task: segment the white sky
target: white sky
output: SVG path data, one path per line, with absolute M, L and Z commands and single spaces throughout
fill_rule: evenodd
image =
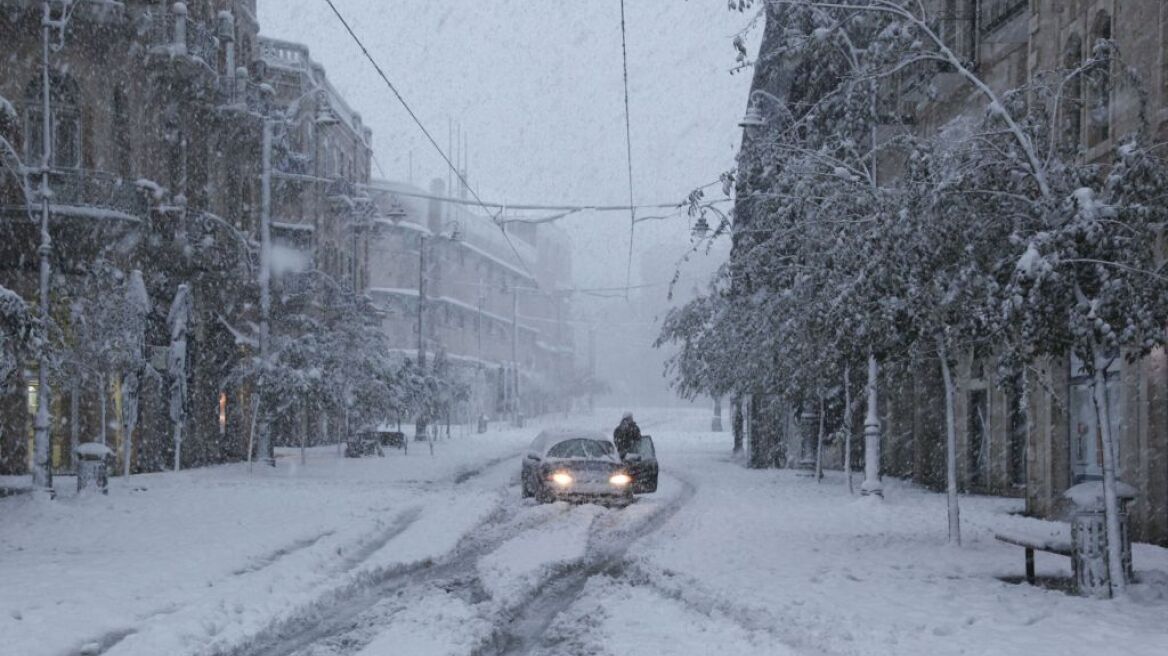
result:
M 619 0 L 334 0 L 443 148 L 447 147 L 448 119 L 460 123 L 469 140 L 471 182 L 487 200 L 618 205 L 627 201 Z M 673 202 L 732 166 L 749 81 L 748 73 L 731 76 L 733 35 L 745 25 L 748 17 L 727 11 L 725 0 L 627 0 L 634 177 L 638 202 Z M 264 34 L 306 43 L 340 91 L 374 131 L 375 154 L 387 177 L 406 180 L 412 151 L 415 183 L 425 186 L 432 176 L 446 177 L 442 163 L 334 17 L 324 0 L 259 0 L 260 20 Z M 623 285 L 628 216 L 576 216 L 564 223 L 577 247 L 576 269 L 579 285 Z M 637 250 L 660 245 L 684 253 L 687 238 L 685 218 L 666 225 L 645 225 Z

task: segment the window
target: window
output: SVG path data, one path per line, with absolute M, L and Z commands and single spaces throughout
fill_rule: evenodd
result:
M 127 114 L 127 102 L 123 89 L 119 87 L 114 89 L 112 108 L 112 142 L 114 146 L 114 171 L 123 178 L 128 178 L 131 174 L 130 168 L 131 154 L 130 131 L 129 120 Z
M 1072 476 L 1075 483 L 1102 479 L 1102 440 L 1093 404 L 1090 377 L 1079 359 L 1071 355 L 1069 395 L 1069 420 Z M 1121 443 L 1120 435 L 1122 430 L 1120 360 L 1117 356 L 1106 372 L 1105 394 L 1111 429 L 1115 443 L 1117 460 Z
M 950 48 L 963 62 L 977 62 L 977 23 L 976 0 L 945 0 L 941 21 L 942 37 L 946 46 Z
M 1006 24 L 1012 19 L 1026 9 L 1028 0 L 982 0 L 978 5 L 978 21 L 981 33 L 985 34 L 993 31 Z
M 1017 487 L 1025 487 L 1027 478 L 1028 418 L 1023 376 L 1017 375 L 1010 379 L 1007 384 L 1007 393 L 1009 406 L 1008 447 L 1008 474 L 1010 485 Z
M 68 77 L 53 73 L 50 77 L 50 101 L 51 121 L 50 166 L 61 168 L 78 168 L 81 162 L 81 122 L 77 99 L 76 84 Z M 42 81 L 38 76 L 26 89 L 26 105 L 25 128 L 26 159 L 30 164 L 42 162 L 44 149 L 44 106 Z
M 1092 26 L 1092 56 L 1104 59 L 1090 75 L 1090 94 L 1088 110 L 1089 145 L 1093 146 L 1108 140 L 1110 136 L 1111 106 L 1111 70 L 1110 51 L 1107 46 L 1101 46 L 1101 42 L 1111 40 L 1111 17 L 1106 11 L 1098 11 Z
M 1082 94 L 1082 75 L 1077 75 L 1068 81 L 1063 89 L 1062 108 L 1064 146 L 1071 151 L 1077 151 L 1082 142 L 1083 105 Z M 1064 56 L 1064 67 L 1068 73 L 1081 66 L 1083 57 L 1082 39 L 1077 34 L 1073 34 L 1068 40 Z
M 966 460 L 967 468 L 967 488 L 982 488 L 985 484 L 989 453 L 988 395 L 986 389 L 976 389 L 969 392 L 969 400 L 967 430 L 968 435 Z

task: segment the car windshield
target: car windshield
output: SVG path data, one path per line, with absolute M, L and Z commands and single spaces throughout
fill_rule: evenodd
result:
M 609 443 L 597 440 L 585 439 L 570 439 L 554 445 L 547 453 L 548 458 L 603 458 L 611 456 L 615 448 Z

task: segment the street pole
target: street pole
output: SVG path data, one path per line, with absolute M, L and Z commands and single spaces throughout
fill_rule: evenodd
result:
M 270 232 L 271 210 L 271 160 L 273 121 L 265 116 L 263 120 L 262 143 L 261 209 L 260 224 L 260 265 L 258 275 L 260 290 L 260 310 L 259 341 L 261 362 L 264 369 L 261 373 L 261 381 L 269 365 L 270 349 L 271 272 L 271 236 Z M 275 461 L 271 446 L 270 424 L 266 416 L 260 420 L 258 436 L 257 459 L 275 467 Z
M 50 62 L 51 16 L 50 3 L 46 0 L 42 4 L 42 158 L 40 195 L 41 199 L 41 242 L 38 249 L 39 261 L 40 312 L 43 327 L 49 326 L 50 310 L 50 292 L 52 243 L 50 233 L 50 168 L 52 148 L 52 126 L 50 84 Z M 48 358 L 43 349 L 38 362 L 37 408 L 34 425 L 34 452 L 32 478 L 34 493 L 43 498 L 53 499 L 52 471 L 50 457 L 49 409 L 50 395 L 48 375 Z
M 588 362 L 589 378 L 588 401 L 589 413 L 592 414 L 595 410 L 595 395 L 594 391 L 595 385 L 596 368 L 595 333 L 595 326 L 590 324 L 588 335 Z
M 519 426 L 520 402 L 520 379 L 518 353 L 518 288 L 513 288 L 512 338 L 512 346 L 513 390 L 512 400 L 513 422 L 515 426 Z
M 880 466 L 881 434 L 877 408 L 877 384 L 878 364 L 874 354 L 870 354 L 868 362 L 868 385 L 867 410 L 864 428 L 865 451 L 864 455 L 865 465 L 865 479 L 861 486 L 861 495 L 883 497 L 883 492 L 880 477 Z
M 419 271 L 418 290 L 417 343 L 419 372 L 424 376 L 426 368 L 426 357 L 424 339 L 424 325 L 423 320 L 426 303 L 425 273 L 426 269 L 426 235 L 419 235 Z M 426 409 L 424 405 L 420 410 L 416 421 L 415 442 L 427 438 L 427 426 Z

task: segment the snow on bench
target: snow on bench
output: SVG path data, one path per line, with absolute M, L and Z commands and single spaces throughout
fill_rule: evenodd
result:
M 1023 547 L 1025 551 L 1025 565 L 1027 582 L 1032 585 L 1036 582 L 1034 558 L 1034 550 L 1042 551 L 1070 557 L 1072 552 L 1072 545 L 1066 530 L 1061 529 L 1052 529 L 1047 535 L 1009 531 L 996 532 L 994 536 L 998 541 L 1017 546 Z

